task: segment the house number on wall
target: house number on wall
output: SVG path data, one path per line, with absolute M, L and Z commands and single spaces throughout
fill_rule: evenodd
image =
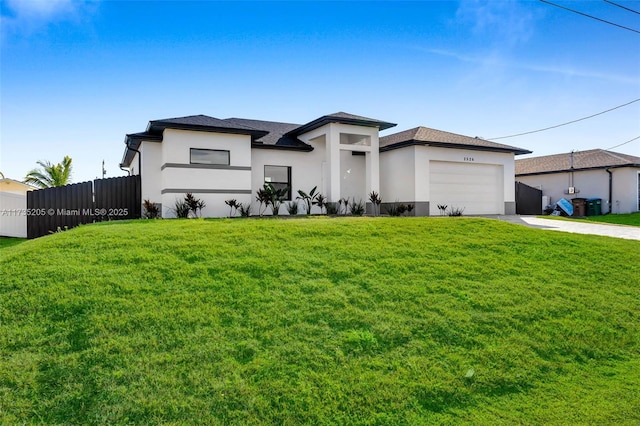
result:
M 474 158 L 472 157 L 464 157 L 464 161 L 473 162 L 474 160 Z

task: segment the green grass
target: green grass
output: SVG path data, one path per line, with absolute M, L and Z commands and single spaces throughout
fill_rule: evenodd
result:
M 85 424 L 615 424 L 638 425 L 640 411 L 640 241 L 551 232 L 480 218 L 317 218 L 296 220 L 184 220 L 113 222 L 86 226 L 0 249 L 3 276 L 0 286 L 0 424 L 30 423 Z
M 589 221 L 621 225 L 640 226 L 640 211 L 635 213 L 627 214 L 615 214 L 595 216 L 590 216 L 586 218 Z
M 557 220 L 566 220 L 580 222 L 591 223 L 595 222 L 605 224 L 619 225 L 636 226 L 640 226 L 640 211 L 635 213 L 627 214 L 614 214 L 594 216 L 590 216 L 582 218 L 578 218 L 557 216 L 538 216 L 541 218 Z
M 0 237 L 0 249 L 2 249 L 6 247 L 9 247 L 20 244 L 28 240 L 22 238 L 4 237 Z

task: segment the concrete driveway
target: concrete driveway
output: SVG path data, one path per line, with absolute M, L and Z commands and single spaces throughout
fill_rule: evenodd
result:
M 597 235 L 634 240 L 640 240 L 640 227 L 594 223 L 576 222 L 561 220 L 545 219 L 534 216 L 526 216 L 511 215 L 507 216 L 497 216 L 496 218 L 501 220 L 547 230 L 573 233 Z

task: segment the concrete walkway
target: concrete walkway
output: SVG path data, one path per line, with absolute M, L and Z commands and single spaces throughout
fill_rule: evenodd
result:
M 528 216 L 509 215 L 505 216 L 492 216 L 495 218 L 513 223 L 516 223 L 532 227 L 554 231 L 605 236 L 635 240 L 640 240 L 640 227 L 620 225 L 601 224 L 597 223 L 574 222 L 565 220 L 561 220 L 545 219 L 534 216 Z

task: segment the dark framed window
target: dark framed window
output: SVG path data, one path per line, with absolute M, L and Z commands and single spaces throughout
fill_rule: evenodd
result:
M 291 173 L 291 166 L 276 166 L 264 165 L 264 179 L 265 183 L 269 183 L 276 189 L 281 189 L 283 188 L 287 190 L 287 192 L 285 196 L 285 200 L 292 200 Z
M 190 163 L 193 164 L 221 165 L 230 165 L 230 152 L 227 150 L 219 150 L 201 149 L 191 148 L 190 153 Z

